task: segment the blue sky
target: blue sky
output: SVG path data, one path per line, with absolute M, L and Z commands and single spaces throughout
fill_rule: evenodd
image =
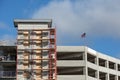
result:
M 68 45 L 75 46 L 84 45 L 84 41 L 85 41 L 85 45 L 87 45 L 92 48 L 100 52 L 110 55 L 114 57 L 120 58 L 120 4 L 119 6 L 120 2 L 119 0 L 0 0 L 0 36 L 1 36 L 0 40 L 11 40 L 16 39 L 16 30 L 14 27 L 13 21 L 15 18 L 26 19 L 53 19 L 53 26 L 56 26 L 57 32 L 57 44 L 60 45 Z M 81 34 L 83 33 L 86 32 L 86 36 L 85 40 L 81 38 Z

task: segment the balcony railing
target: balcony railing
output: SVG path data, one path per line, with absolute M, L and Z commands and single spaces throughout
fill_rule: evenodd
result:
M 15 78 L 16 76 L 16 72 L 14 71 L 0 71 L 0 78 L 5 78 L 3 77 L 10 78 Z
M 8 57 L 10 56 L 0 56 L 0 61 L 16 61 L 16 57 L 14 56 L 10 57 L 12 56 Z

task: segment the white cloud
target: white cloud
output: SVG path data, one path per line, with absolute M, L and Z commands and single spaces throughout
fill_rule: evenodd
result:
M 4 31 L 6 33 L 7 31 L 8 34 L 2 34 L 1 32 L 0 36 L 1 34 L 0 41 L 0 45 L 14 45 L 14 44 L 16 41 L 15 36 L 14 36 L 10 34 L 9 33 L 11 33 L 12 30 L 10 26 L 9 26 L 3 22 L 0 21 L 0 31 Z
M 58 40 L 65 40 L 61 38 L 64 38 L 66 36 L 68 37 L 68 41 L 70 37 L 72 42 L 72 38 L 77 39 L 80 37 L 81 33 L 85 32 L 91 36 L 105 36 L 116 37 L 120 36 L 120 4 L 119 6 L 120 2 L 119 0 L 74 0 L 74 2 L 69 0 L 65 0 L 59 1 L 54 0 L 51 2 L 46 6 L 41 9 L 42 8 L 40 8 L 33 13 L 32 18 L 36 18 L 45 19 L 52 18 L 53 20 L 53 24 L 57 26 L 57 33 L 59 37 L 58 36 Z M 60 42 L 59 43 L 60 45 Z
M 14 36 L 7 34 L 3 35 L 2 35 L 0 39 L 0 45 L 15 45 L 16 42 L 16 38 L 15 40 Z

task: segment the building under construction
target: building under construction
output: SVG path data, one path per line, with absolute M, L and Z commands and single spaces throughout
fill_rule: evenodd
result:
M 17 75 L 16 80 L 57 80 L 57 74 L 56 57 L 56 33 L 55 28 L 52 28 L 52 20 L 20 20 L 16 19 L 15 21 L 14 19 L 14 24 L 17 29 L 18 33 L 17 40 L 17 69 L 16 67 L 17 72 L 16 77 Z

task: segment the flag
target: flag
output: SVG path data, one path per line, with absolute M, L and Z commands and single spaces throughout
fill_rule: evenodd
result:
M 81 38 L 85 38 L 86 37 L 86 33 L 83 33 L 81 36 Z

